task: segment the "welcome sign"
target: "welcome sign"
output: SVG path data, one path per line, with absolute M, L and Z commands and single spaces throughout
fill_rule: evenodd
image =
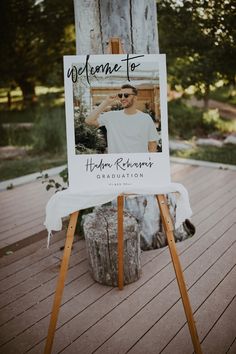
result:
M 69 185 L 72 192 L 90 195 L 112 193 L 135 193 L 142 192 L 158 185 L 165 185 L 170 183 L 170 175 L 167 112 L 167 92 L 165 55 L 154 55 L 121 54 L 117 55 L 64 56 L 64 72 L 68 160 L 69 180 Z

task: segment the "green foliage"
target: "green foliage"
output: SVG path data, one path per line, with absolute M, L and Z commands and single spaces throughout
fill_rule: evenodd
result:
M 45 174 L 42 173 L 41 176 L 37 177 L 37 179 L 41 179 L 42 180 L 42 184 L 46 183 L 46 190 L 48 191 L 53 188 L 54 190 L 55 188 L 55 192 L 62 191 L 66 189 L 67 189 L 68 183 L 68 170 L 67 168 L 65 169 L 59 173 L 59 175 L 62 179 L 64 184 L 62 184 L 50 177 L 49 176 L 47 173 Z
M 44 152 L 51 153 L 57 153 L 65 151 L 66 138 L 65 133 L 65 117 L 64 108 L 60 107 L 53 108 L 48 108 L 46 112 L 43 110 L 35 123 L 33 131 L 33 148 L 34 152 L 40 153 Z
M 217 109 L 211 109 L 206 111 L 193 107 L 191 107 L 185 104 L 182 99 L 178 99 L 170 101 L 168 105 L 169 117 L 169 130 L 170 136 L 177 137 L 185 139 L 190 139 L 194 137 L 201 137 L 209 135 L 209 134 L 218 132 L 218 135 L 221 135 L 235 131 L 236 127 L 235 121 L 226 121 L 221 118 Z
M 10 145 L 17 146 L 27 146 L 31 145 L 33 141 L 32 134 L 32 129 L 31 127 L 23 126 L 19 126 L 16 124 L 11 124 L 4 127 L 0 124 L 0 137 L 1 135 L 0 144 L 2 146 Z
M 204 134 L 204 128 L 202 120 L 202 114 L 201 110 L 194 108 L 190 107 L 183 103 L 181 99 L 180 99 L 169 102 L 168 106 L 169 116 L 169 132 L 170 136 L 174 136 L 185 139 L 189 139 L 194 136 Z
M 46 0 L 42 1 L 28 0 L 6 0 L 0 2 L 0 30 L 1 34 L 0 49 L 0 60 L 2 64 L 0 68 L 0 72 L 2 83 L 6 84 L 9 88 L 16 85 L 20 87 L 23 93 L 25 99 L 32 98 L 35 94 L 34 90 L 36 82 L 55 84 L 56 83 L 62 85 L 62 55 L 75 53 L 75 37 L 74 24 L 73 1 L 69 0 L 63 1 L 63 7 L 60 0 Z
M 198 94 L 207 97 L 209 93 L 209 87 L 215 83 L 221 78 L 230 83 L 235 85 L 235 80 L 234 59 L 236 55 L 235 36 L 235 7 L 233 0 L 221 1 L 191 0 L 185 1 L 161 0 L 157 2 L 157 11 L 159 31 L 160 45 L 161 52 L 167 53 L 169 78 L 170 84 L 174 87 L 180 84 L 184 89 L 193 84 Z
M 82 104 L 75 112 L 75 135 L 76 153 L 88 153 L 86 154 L 95 153 L 104 153 L 106 146 L 106 142 L 100 130 L 94 127 L 85 124 L 86 109 Z
M 235 146 L 231 145 L 226 145 L 228 146 L 218 147 L 208 146 L 196 147 L 190 150 L 180 151 L 172 151 L 171 154 L 173 156 L 189 159 L 208 161 L 220 163 L 236 165 L 236 151 Z
M 13 123 L 32 123 L 36 120 L 39 113 L 38 112 L 39 108 L 35 107 L 26 108 L 22 109 L 4 110 L 0 110 L 0 123 L 12 124 Z M 40 113 L 41 111 L 43 109 L 40 109 Z
M 210 99 L 213 99 L 218 101 L 227 103 L 232 105 L 236 105 L 236 89 L 231 86 L 227 85 L 228 86 L 223 86 L 211 91 L 209 95 Z
M 15 178 L 29 174 L 38 172 L 50 168 L 60 166 L 66 163 L 66 156 L 62 154 L 58 155 L 51 156 L 47 154 L 45 154 L 38 156 L 25 156 L 21 159 L 20 157 L 14 160 L 0 160 L 0 180 L 3 181 L 9 179 Z
M 0 142 L 0 146 L 4 146 L 8 145 L 8 139 L 6 133 L 6 131 L 3 127 L 1 123 L 0 125 L 0 138 L 1 136 Z
M 62 179 L 64 184 L 65 182 L 68 186 L 68 169 L 66 166 L 66 168 L 62 170 L 59 174 L 59 175 Z
M 204 125 L 209 127 L 213 129 L 218 129 L 219 127 L 220 117 L 218 109 L 209 109 L 208 111 L 204 112 L 202 117 L 203 123 Z

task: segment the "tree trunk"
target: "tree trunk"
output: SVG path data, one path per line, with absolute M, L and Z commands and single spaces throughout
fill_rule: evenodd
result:
M 118 272 L 118 256 L 117 217 L 117 209 L 109 207 L 101 207 L 95 209 L 92 214 L 87 214 L 84 218 L 84 233 L 86 242 L 86 246 L 91 273 L 94 280 L 105 285 L 113 286 L 117 286 Z M 124 262 L 124 284 L 128 284 L 138 280 L 141 274 L 141 253 L 139 227 L 137 221 L 131 214 L 124 210 L 123 216 L 124 228 L 124 254 L 123 258 Z
M 19 81 L 19 85 L 22 92 L 24 102 L 27 104 L 33 103 L 35 100 L 36 95 L 35 92 L 35 87 L 34 83 L 31 82 L 33 81 L 29 81 L 24 79 L 20 79 Z
M 156 3 L 154 0 L 139 1 L 141 0 L 93 0 L 74 0 L 76 35 L 76 48 L 77 54 L 105 54 L 110 37 L 120 37 L 125 53 L 148 53 L 153 54 L 159 52 L 157 28 Z
M 205 93 L 203 98 L 204 104 L 204 108 L 206 111 L 209 107 L 209 102 L 210 88 L 210 84 L 206 84 L 205 87 Z

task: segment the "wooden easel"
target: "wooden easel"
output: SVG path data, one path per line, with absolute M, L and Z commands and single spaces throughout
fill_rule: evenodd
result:
M 202 354 L 202 352 L 195 324 L 186 286 L 183 274 L 177 251 L 173 232 L 174 228 L 170 214 L 166 198 L 164 195 L 156 195 L 164 228 L 166 234 L 168 245 L 180 292 L 183 304 L 195 353 L 198 354 Z M 65 280 L 68 268 L 72 245 L 73 243 L 75 230 L 79 212 L 78 210 L 70 215 L 70 219 L 66 237 L 65 247 L 56 289 L 52 310 L 44 354 L 51 354 L 56 327 L 60 306 L 64 288 Z M 121 291 L 123 288 L 123 217 L 124 195 L 120 195 L 117 199 L 117 223 L 118 245 L 118 287 Z M 124 54 L 121 43 L 120 38 L 111 38 L 108 45 L 108 54 Z

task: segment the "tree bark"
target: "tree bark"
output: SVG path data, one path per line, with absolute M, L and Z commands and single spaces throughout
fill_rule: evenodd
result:
M 19 85 L 22 92 L 23 98 L 23 99 L 26 104 L 34 102 L 36 96 L 35 91 L 35 84 L 30 81 L 24 79 L 20 79 L 19 81 Z
M 84 233 L 86 242 L 86 246 L 91 274 L 94 280 L 105 285 L 113 286 L 117 286 L 118 272 L 118 256 L 117 217 L 117 209 L 110 207 L 101 207 L 95 209 L 92 214 L 87 214 L 84 218 Z M 138 280 L 141 274 L 141 253 L 139 227 L 137 221 L 131 214 L 124 210 L 123 216 L 124 234 L 124 253 L 123 257 L 124 263 L 124 284 L 128 284 Z
M 77 54 L 105 54 L 108 42 L 111 37 L 120 37 L 125 53 L 148 53 L 153 54 L 159 52 L 157 27 L 156 8 L 156 2 L 152 0 L 141 1 L 137 0 L 93 0 L 74 0 L 76 35 L 76 50 Z

